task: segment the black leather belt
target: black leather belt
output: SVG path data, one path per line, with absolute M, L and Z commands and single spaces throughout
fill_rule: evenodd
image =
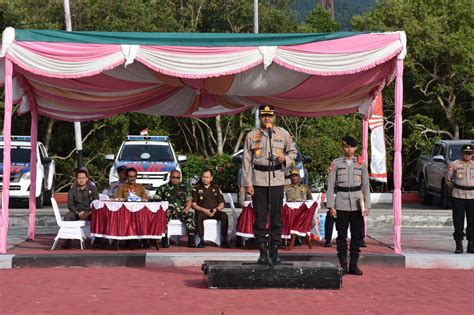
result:
M 474 190 L 474 186 L 464 186 L 456 184 L 454 184 L 454 187 L 458 189 L 465 190 Z
M 347 187 L 345 187 L 337 186 L 336 189 L 337 192 L 352 192 L 359 191 L 361 190 L 361 186 Z
M 254 163 L 253 168 L 256 170 L 266 172 L 272 171 L 272 170 L 269 166 L 263 165 L 255 165 Z M 277 171 L 282 169 L 282 164 L 278 164 L 273 167 L 273 170 Z

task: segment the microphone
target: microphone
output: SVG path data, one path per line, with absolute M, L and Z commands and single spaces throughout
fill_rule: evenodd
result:
M 268 136 L 270 140 L 272 137 L 272 123 L 267 123 L 266 126 L 267 132 L 268 130 Z

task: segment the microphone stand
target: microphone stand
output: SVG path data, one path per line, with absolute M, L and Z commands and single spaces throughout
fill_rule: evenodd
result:
M 267 127 L 269 144 L 268 163 L 269 170 L 268 174 L 267 207 L 267 211 L 268 232 L 267 230 L 268 236 L 268 252 L 270 253 L 272 244 L 271 235 L 270 237 L 271 227 L 271 213 L 272 215 L 271 208 L 271 173 L 273 174 L 273 178 L 275 178 L 275 174 L 273 154 L 272 141 L 272 129 Z M 269 266 L 273 266 L 272 262 L 271 257 L 269 257 L 268 262 Z

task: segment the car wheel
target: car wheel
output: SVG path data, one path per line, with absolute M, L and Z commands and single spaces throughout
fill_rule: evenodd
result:
M 449 191 L 447 185 L 443 182 L 442 186 L 441 195 L 441 204 L 442 208 L 446 209 L 450 208 L 451 200 L 450 201 Z
M 46 191 L 44 195 L 44 204 L 47 205 L 51 205 L 51 198 L 54 197 L 55 191 L 55 181 L 53 180 L 52 186 L 50 190 Z
M 433 203 L 433 196 L 428 193 L 425 181 L 423 177 L 421 177 L 419 181 L 420 192 L 421 194 L 422 200 L 422 204 L 425 205 L 432 205 Z
M 36 208 L 39 208 L 37 209 L 43 208 L 44 202 L 44 188 L 42 187 L 40 195 L 37 197 L 36 198 Z

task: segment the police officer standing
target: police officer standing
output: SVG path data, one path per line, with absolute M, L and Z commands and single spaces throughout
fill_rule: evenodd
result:
M 330 214 L 336 219 L 336 228 L 338 232 L 337 243 L 338 258 L 343 272 L 356 275 L 362 275 L 363 273 L 357 265 L 358 261 L 362 236 L 360 232 L 364 224 L 363 215 L 368 215 L 371 206 L 370 197 L 370 190 L 367 167 L 363 161 L 357 161 L 355 154 L 357 146 L 356 140 L 350 136 L 344 136 L 342 139 L 342 145 L 344 156 L 337 159 L 332 162 L 329 169 L 328 184 L 326 197 L 327 199 L 327 206 L 330 210 Z M 347 262 L 347 231 L 349 226 L 351 231 L 350 254 L 350 263 L 348 269 Z
M 452 192 L 452 213 L 454 229 L 453 235 L 456 245 L 455 253 L 463 253 L 463 246 L 462 242 L 464 237 L 464 218 L 466 215 L 467 223 L 466 234 L 468 241 L 467 253 L 474 253 L 474 161 L 472 160 L 474 149 L 472 145 L 469 144 L 462 147 L 462 158 L 451 163 L 448 168 L 448 175 L 447 182 L 448 186 Z
M 258 264 L 267 264 L 270 258 L 273 263 L 282 262 L 278 256 L 278 249 L 281 243 L 281 234 L 282 228 L 281 215 L 283 200 L 285 177 L 284 169 L 290 166 L 297 154 L 297 150 L 289 133 L 282 128 L 273 126 L 276 116 L 273 106 L 264 105 L 259 108 L 260 123 L 261 127 L 254 129 L 247 134 L 245 141 L 242 167 L 243 175 L 243 184 L 246 194 L 252 196 L 253 207 L 255 211 L 254 233 L 260 253 Z M 270 229 L 266 229 L 267 215 L 270 220 L 269 224 Z M 269 236 L 271 241 L 270 253 L 268 249 Z M 267 211 L 270 203 L 270 213 Z
M 309 187 L 305 185 L 300 183 L 300 174 L 298 169 L 292 168 L 290 172 L 290 176 L 291 184 L 285 186 L 286 201 L 290 202 L 294 202 L 312 200 L 312 195 Z

